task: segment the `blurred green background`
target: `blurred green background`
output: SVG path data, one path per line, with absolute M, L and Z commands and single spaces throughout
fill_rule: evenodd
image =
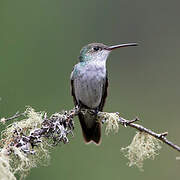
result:
M 133 0 L 114 0 L 110 1 L 96 0 L 87 1 L 79 0 L 74 1 L 60 0 L 0 0 L 0 7 L 0 117 L 13 115 L 18 110 L 23 110 L 26 105 L 30 105 L 39 111 L 44 110 L 50 114 L 63 109 L 69 109 L 73 107 L 72 98 L 70 94 L 70 74 L 73 67 L 78 61 L 79 52 L 82 46 L 92 42 L 101 42 L 110 45 L 128 42 L 138 42 L 141 46 L 117 50 L 112 53 L 107 62 L 110 83 L 108 99 L 104 110 L 112 112 L 119 111 L 123 117 L 130 119 L 137 116 L 142 120 L 144 125 L 158 132 L 169 131 L 168 138 L 180 145 L 180 114 L 180 52 L 179 48 L 180 40 L 180 24 L 179 20 L 180 14 L 179 8 L 180 4 L 178 0 L 171 1 L 165 0 Z M 179 180 L 180 174 L 180 161 L 175 160 L 176 156 L 180 156 L 176 151 L 164 145 L 159 155 L 154 161 L 146 160 L 143 173 L 136 168 L 130 168 L 126 165 L 127 161 L 119 149 L 128 145 L 135 133 L 134 129 L 120 127 L 118 134 L 107 136 L 103 135 L 103 140 L 101 146 L 89 145 L 84 144 L 78 120 L 75 119 L 76 123 L 75 136 L 68 145 L 56 147 L 51 153 L 51 162 L 49 166 L 32 169 L 27 179 L 57 180 L 62 179 L 66 180 L 99 179 L 107 180 L 112 179 L 125 179 L 150 180 L 154 179 Z

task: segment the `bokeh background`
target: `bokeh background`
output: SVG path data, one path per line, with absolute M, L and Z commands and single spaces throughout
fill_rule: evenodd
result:
M 82 46 L 92 42 L 102 42 L 109 45 L 127 42 L 139 42 L 139 47 L 120 49 L 112 53 L 107 62 L 110 84 L 108 97 L 105 110 L 113 112 L 119 111 L 123 117 L 130 119 L 137 116 L 142 120 L 144 125 L 158 132 L 169 131 L 168 138 L 180 145 L 180 49 L 180 13 L 179 8 L 180 4 L 178 0 L 171 1 L 165 0 L 132 0 L 110 0 L 112 1 L 94 0 L 89 1 L 85 0 L 32 0 L 28 1 L 22 0 L 0 0 L 0 7 L 0 117 L 13 115 L 18 110 L 24 110 L 25 105 L 30 105 L 38 111 L 45 110 L 50 114 L 65 109 L 73 108 L 72 98 L 70 94 L 70 74 L 73 67 L 78 61 L 79 52 Z M 89 145 L 84 144 L 78 119 L 76 119 L 75 136 L 68 145 L 59 146 L 51 151 L 51 162 L 49 166 L 32 169 L 26 180 L 42 179 L 47 180 L 51 179 L 56 180 L 62 179 L 66 180 L 99 179 L 107 180 L 112 179 L 125 179 L 150 180 L 154 179 L 179 180 L 180 174 L 180 161 L 175 160 L 180 154 L 165 145 L 154 161 L 147 160 L 144 165 L 144 172 L 140 172 L 137 168 L 130 168 L 126 165 L 127 161 L 119 149 L 128 145 L 135 133 L 134 129 L 120 127 L 118 134 L 107 136 L 103 135 L 103 140 L 101 146 Z

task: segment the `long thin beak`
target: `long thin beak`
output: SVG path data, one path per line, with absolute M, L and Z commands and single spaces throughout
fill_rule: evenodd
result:
M 109 51 L 119 48 L 132 46 L 136 46 L 139 44 L 135 43 L 127 43 L 125 44 L 121 44 L 107 47 L 106 50 L 110 50 Z

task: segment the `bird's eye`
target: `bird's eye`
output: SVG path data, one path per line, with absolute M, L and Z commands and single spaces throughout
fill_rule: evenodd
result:
M 97 46 L 92 49 L 95 51 L 97 51 L 102 49 L 98 46 Z

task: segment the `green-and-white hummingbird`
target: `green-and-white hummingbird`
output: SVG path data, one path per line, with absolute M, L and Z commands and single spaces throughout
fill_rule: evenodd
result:
M 74 68 L 71 74 L 71 90 L 75 106 L 77 106 L 81 109 L 90 109 L 79 113 L 78 115 L 82 129 L 84 139 L 86 143 L 93 142 L 96 144 L 100 144 L 101 140 L 101 123 L 97 121 L 97 112 L 102 111 L 105 103 L 105 100 L 107 96 L 108 78 L 107 79 L 106 62 L 107 58 L 111 51 L 122 47 L 137 46 L 137 43 L 130 43 L 111 46 L 108 46 L 101 43 L 92 43 L 83 47 L 80 52 L 79 60 L 80 62 L 74 66 Z

